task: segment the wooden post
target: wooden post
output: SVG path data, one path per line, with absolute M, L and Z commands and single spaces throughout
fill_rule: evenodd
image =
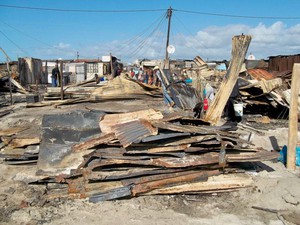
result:
M 11 105 L 13 105 L 12 94 L 12 90 L 11 79 L 12 81 L 11 75 L 9 63 L 10 60 L 11 62 L 11 60 L 5 51 L 0 47 L 0 49 L 6 57 L 7 59 L 7 63 L 6 61 L 7 66 L 9 81 L 10 98 L 10 100 Z
M 289 123 L 288 140 L 287 161 L 287 169 L 291 170 L 295 170 L 296 168 L 296 146 L 297 142 L 298 124 L 298 102 L 299 96 L 300 74 L 300 63 L 295 63 L 293 67 L 292 79 L 291 90 L 290 109 L 289 110 Z
M 110 73 L 111 71 L 111 75 L 113 78 L 113 64 L 112 59 L 112 55 L 110 52 L 110 65 L 111 69 Z
M 205 120 L 211 122 L 212 125 L 216 125 L 221 117 L 222 113 L 237 80 L 249 46 L 251 41 L 251 35 L 241 35 L 233 37 L 232 42 L 232 46 L 231 61 L 226 75 L 226 79 L 222 83 L 214 99 L 206 113 Z
M 63 61 L 61 61 L 60 64 L 60 78 L 61 92 L 61 100 L 65 99 L 64 98 L 63 83 Z

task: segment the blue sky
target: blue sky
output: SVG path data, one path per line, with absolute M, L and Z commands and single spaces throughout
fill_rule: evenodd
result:
M 171 31 L 170 44 L 174 45 L 176 49 L 175 53 L 171 55 L 171 59 L 192 59 L 199 54 L 203 59 L 216 60 L 229 59 L 231 51 L 231 37 L 242 33 L 252 35 L 252 40 L 248 53 L 252 52 L 257 58 L 266 58 L 271 55 L 288 54 L 300 54 L 300 16 L 299 12 L 300 0 L 259 0 L 246 1 L 230 0 L 224 1 L 212 0 L 208 1 L 200 0 L 175 0 L 171 1 L 155 0 L 150 1 L 142 0 L 116 0 L 112 1 L 96 0 L 0 0 L 0 45 L 13 60 L 27 56 L 44 59 L 74 59 L 79 51 L 79 58 L 97 58 L 111 53 L 126 62 L 132 62 L 139 58 L 164 58 L 166 41 L 167 20 L 164 15 L 166 11 L 170 6 L 174 9 L 171 24 Z M 3 6 L 13 6 L 52 9 L 73 10 L 88 10 L 89 12 L 82 12 L 24 9 Z M 124 13 L 112 12 L 105 13 L 101 12 L 90 12 L 92 10 L 116 11 L 121 10 L 159 10 L 157 11 L 131 12 Z M 207 14 L 218 14 L 235 15 L 240 17 L 209 15 Z M 4 62 L 6 57 L 1 53 L 0 62 Z M 246 18 L 251 17 L 264 17 L 262 18 Z M 194 13 L 182 12 L 184 11 L 191 11 Z M 276 17 L 271 19 L 265 17 Z

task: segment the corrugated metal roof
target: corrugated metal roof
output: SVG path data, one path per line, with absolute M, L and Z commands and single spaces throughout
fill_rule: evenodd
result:
M 136 141 L 140 140 L 145 137 L 147 137 L 151 135 L 157 135 L 159 129 L 152 127 L 151 123 L 145 120 L 135 120 L 126 123 L 118 124 L 112 127 L 112 129 L 118 139 L 123 146 L 123 147 L 127 147 L 128 146 L 132 143 Z
M 298 55 L 288 55 L 270 56 L 269 59 L 269 65 L 268 70 L 271 71 L 277 71 L 282 72 L 288 70 L 292 70 L 293 68 L 294 63 L 299 63 L 300 61 L 300 54 L 296 54 Z
M 275 78 L 275 76 L 274 76 L 270 73 L 265 70 L 261 69 L 248 69 L 247 71 L 250 76 L 254 79 L 259 80 L 270 80 Z

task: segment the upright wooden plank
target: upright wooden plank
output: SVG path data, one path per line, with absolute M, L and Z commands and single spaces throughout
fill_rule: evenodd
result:
M 300 65 L 299 63 L 295 63 L 293 69 L 292 77 L 291 92 L 290 108 L 289 113 L 289 122 L 288 141 L 287 162 L 287 169 L 294 170 L 296 169 L 296 150 L 298 127 L 298 100 L 299 96 L 300 74 Z
M 211 122 L 214 126 L 218 122 L 221 117 L 222 113 L 231 93 L 236 82 L 247 52 L 251 39 L 251 35 L 242 35 L 233 37 L 232 42 L 232 55 L 230 64 L 226 75 L 227 79 L 224 80 L 214 99 L 205 116 L 205 120 Z

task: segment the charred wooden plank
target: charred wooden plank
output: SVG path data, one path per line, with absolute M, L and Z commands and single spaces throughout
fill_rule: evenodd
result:
M 218 163 L 219 159 L 219 155 L 216 153 L 204 153 L 206 154 L 198 155 L 192 155 L 186 156 L 182 158 L 164 158 L 154 159 L 152 160 L 153 164 L 159 166 L 169 168 L 181 168 L 193 166 L 207 165 L 212 164 Z

